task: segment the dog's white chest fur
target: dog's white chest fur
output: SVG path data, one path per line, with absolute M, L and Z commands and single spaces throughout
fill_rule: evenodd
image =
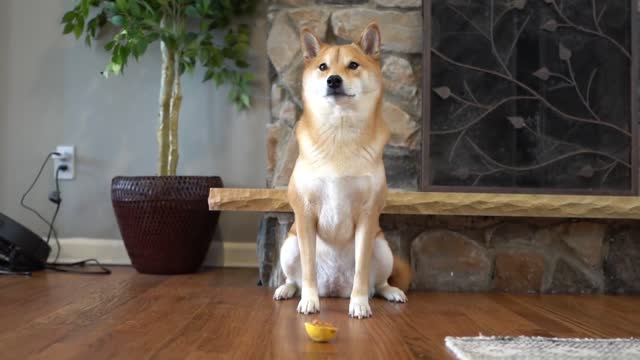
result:
M 329 177 L 325 176 L 317 176 L 307 173 L 302 179 L 297 177 L 298 186 L 303 189 L 305 204 L 317 218 L 317 234 L 319 238 L 332 246 L 339 247 L 354 241 L 356 223 L 363 212 L 371 211 L 378 199 L 376 195 L 380 193 L 379 189 L 385 184 L 384 178 L 374 175 Z
M 317 276 L 318 292 L 320 296 L 341 297 L 348 297 L 352 290 L 355 271 L 355 243 L 351 242 L 341 247 L 332 247 L 318 237 L 316 246 Z
M 310 172 L 300 177 L 296 177 L 297 184 L 305 195 L 305 201 L 308 207 L 317 218 L 317 233 L 316 248 L 318 291 L 320 296 L 329 296 L 348 297 L 352 290 L 355 270 L 355 235 L 358 219 L 363 213 L 375 208 L 375 204 L 378 199 L 375 194 L 380 194 L 380 189 L 385 183 L 384 175 L 370 175 L 333 177 L 315 176 Z
M 372 177 L 361 177 L 331 178 L 320 178 L 315 182 L 312 183 L 318 197 L 317 201 L 318 223 L 317 229 L 319 238 L 338 247 L 346 242 L 352 242 L 355 234 L 355 225 L 361 209 L 366 208 L 368 200 L 361 195 L 371 189 Z

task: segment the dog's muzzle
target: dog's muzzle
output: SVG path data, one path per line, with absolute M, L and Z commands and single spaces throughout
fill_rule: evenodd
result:
M 353 96 L 348 94 L 344 91 L 343 84 L 343 79 L 338 75 L 332 75 L 327 78 L 327 89 L 326 96 L 331 96 L 335 97 L 344 96 Z

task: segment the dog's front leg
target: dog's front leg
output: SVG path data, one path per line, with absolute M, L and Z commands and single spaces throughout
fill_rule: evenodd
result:
M 301 299 L 296 310 L 300 313 L 307 314 L 319 312 L 320 308 L 317 285 L 316 262 L 316 226 L 317 222 L 311 214 L 306 212 L 301 214 L 295 214 L 300 256 L 302 281 L 301 288 Z
M 372 313 L 369 303 L 369 286 L 370 262 L 372 254 L 372 248 L 374 237 L 378 230 L 378 217 L 371 214 L 363 215 L 356 228 L 355 241 L 355 273 L 349 307 L 349 316 L 360 319 L 370 317 Z

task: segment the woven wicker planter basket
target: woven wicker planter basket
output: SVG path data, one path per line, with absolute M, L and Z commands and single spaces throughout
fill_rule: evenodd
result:
M 219 212 L 209 212 L 207 201 L 209 189 L 213 187 L 224 187 L 220 177 L 164 176 L 162 177 L 117 177 L 112 180 L 111 194 L 112 202 L 119 228 L 129 256 L 135 269 L 141 273 L 170 274 L 192 273 L 200 268 L 206 255 L 219 218 Z

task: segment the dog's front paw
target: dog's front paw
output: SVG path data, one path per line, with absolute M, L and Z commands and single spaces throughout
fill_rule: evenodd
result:
M 398 302 L 403 303 L 407 302 L 407 298 L 404 292 L 398 288 L 388 285 L 378 290 L 379 295 L 383 297 L 387 300 L 391 302 Z
M 274 300 L 284 300 L 292 298 L 295 294 L 297 289 L 296 290 L 296 285 L 292 283 L 286 283 L 277 288 L 273 296 Z
M 320 311 L 320 306 L 319 297 L 316 291 L 308 289 L 302 289 L 301 299 L 298 305 L 297 310 L 299 313 L 306 314 L 316 313 Z
M 360 319 L 367 318 L 372 316 L 372 312 L 368 301 L 368 297 L 364 296 L 360 296 L 356 297 L 352 297 L 349 306 L 349 314 L 351 317 Z

